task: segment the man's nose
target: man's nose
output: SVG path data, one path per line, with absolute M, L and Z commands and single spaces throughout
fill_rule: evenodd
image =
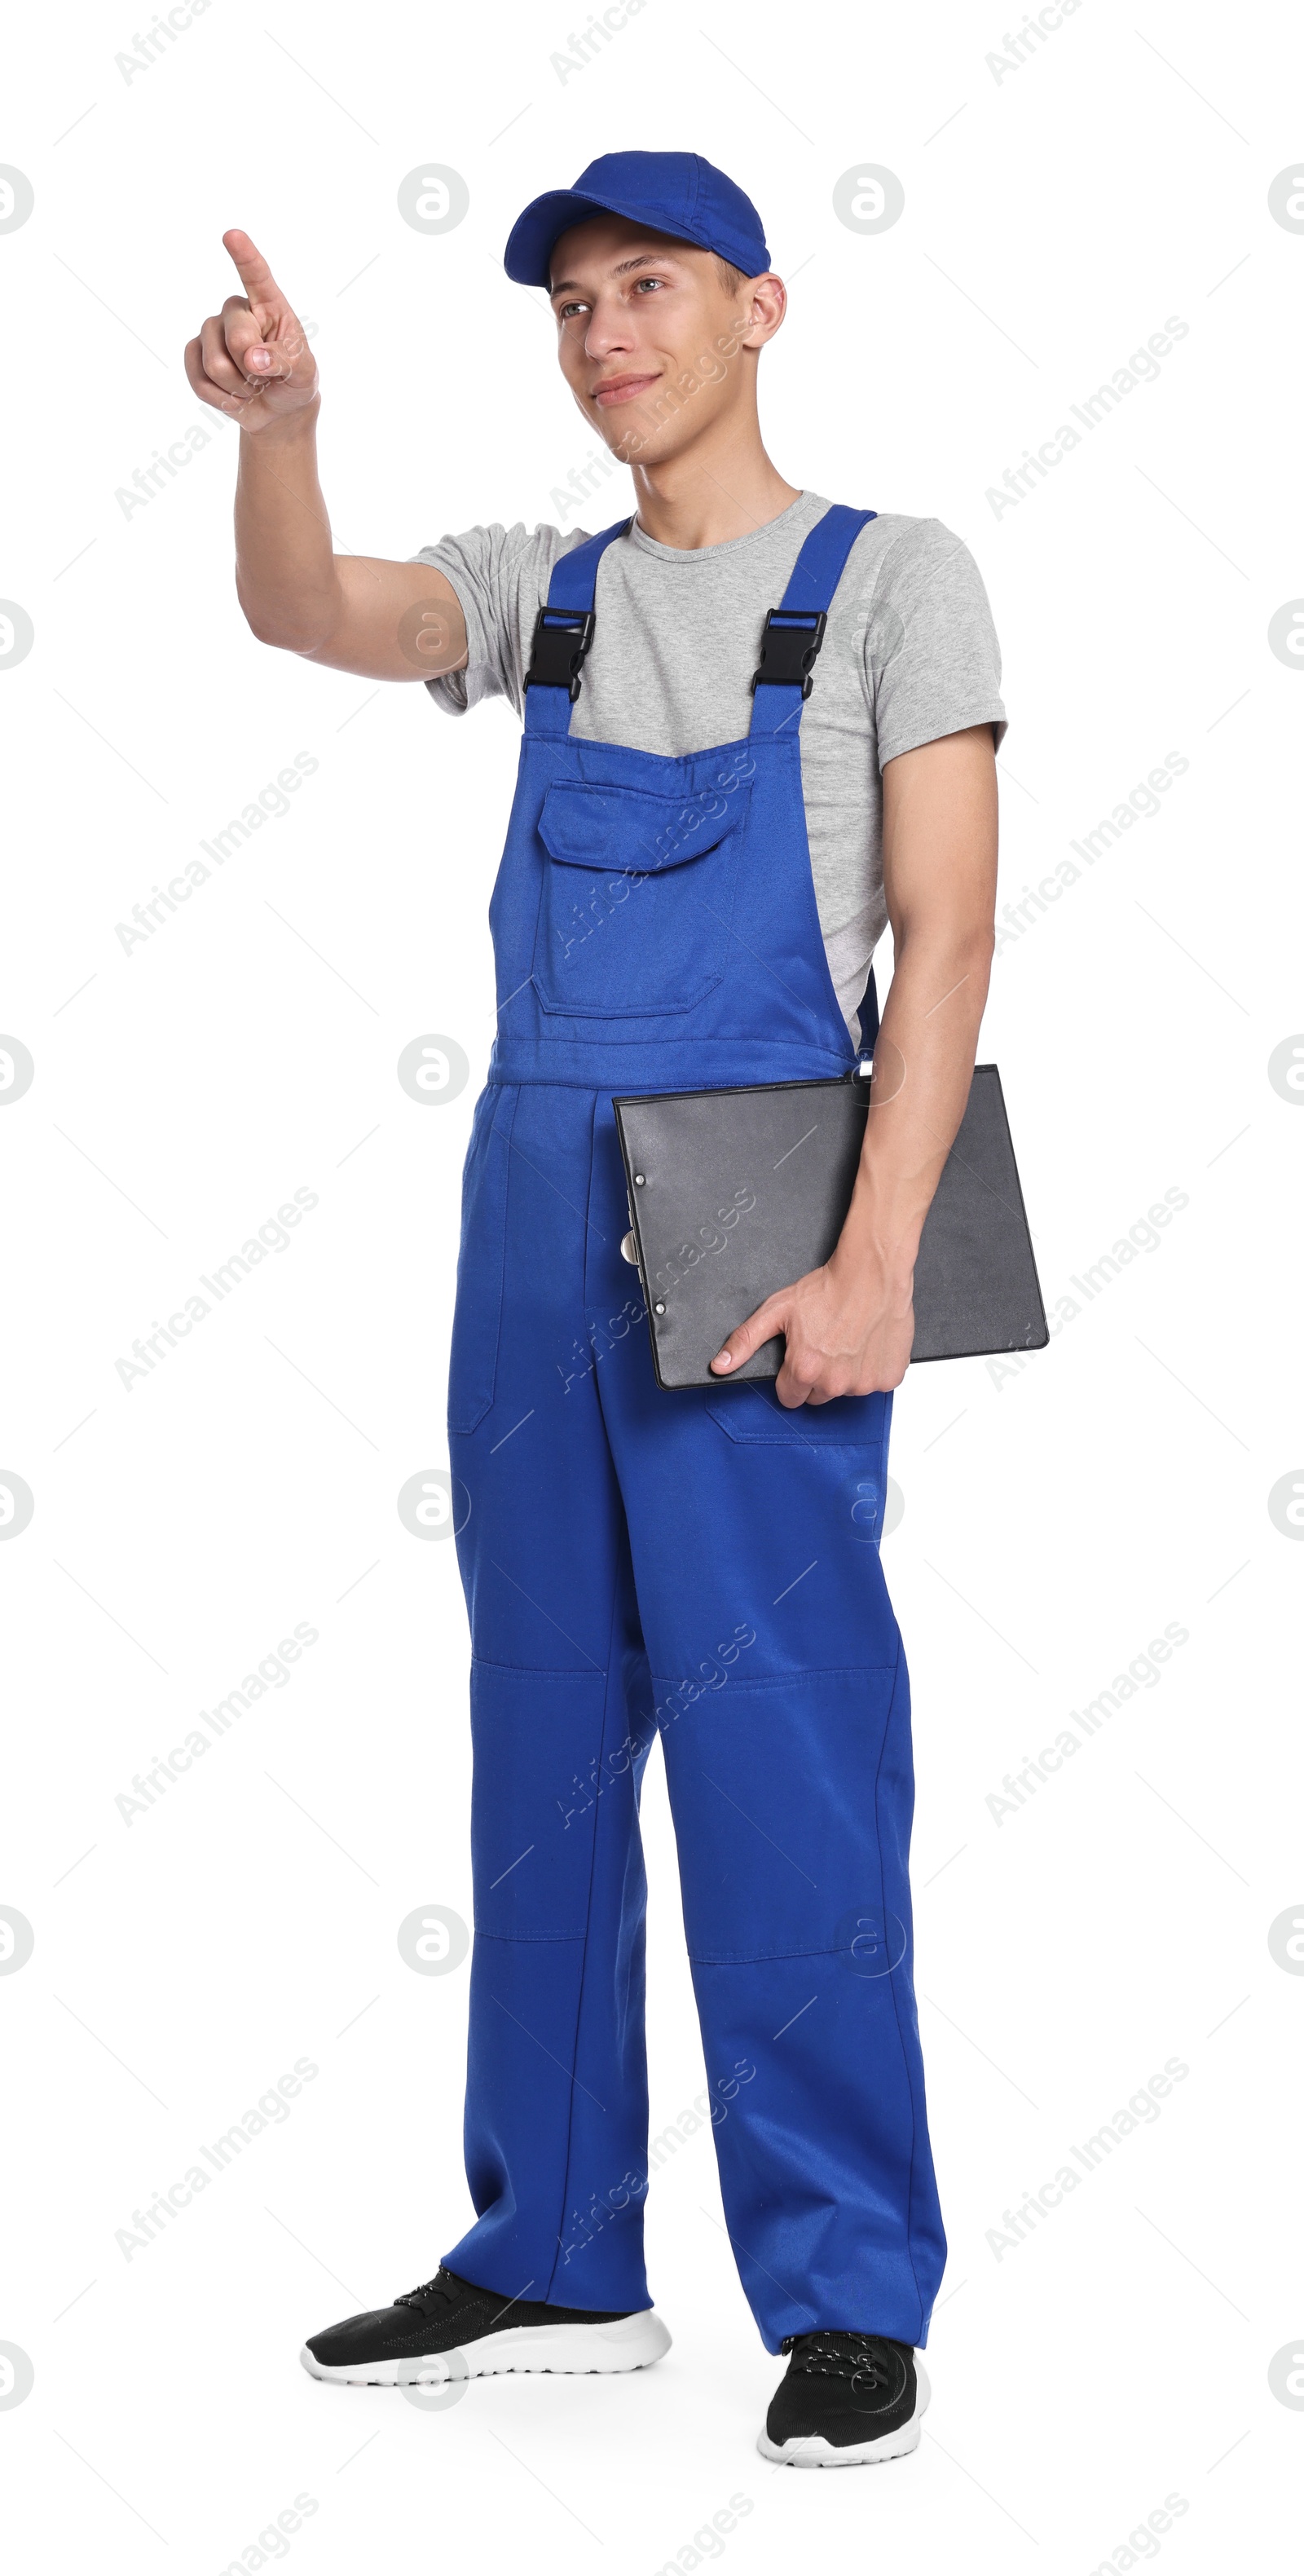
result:
M 586 355 L 599 357 L 633 346 L 633 337 L 627 313 L 617 300 L 608 304 L 600 300 L 594 307 L 585 336 Z

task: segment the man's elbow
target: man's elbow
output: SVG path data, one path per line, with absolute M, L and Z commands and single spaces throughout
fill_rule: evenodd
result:
M 993 907 L 985 902 L 981 908 L 948 917 L 935 914 L 914 924 L 900 924 L 894 928 L 894 951 L 898 970 L 909 951 L 913 962 L 930 971 L 930 980 L 940 975 L 948 992 L 964 983 L 980 1003 L 986 998 L 995 951 L 995 933 Z
M 995 928 L 993 913 L 988 910 L 980 921 L 970 926 L 965 935 L 963 945 L 970 973 L 981 978 L 984 994 L 988 985 L 995 952 Z
M 949 944 L 945 955 L 938 960 L 945 994 L 962 993 L 966 1006 L 976 1020 L 980 1020 L 986 1004 L 995 949 L 994 927 L 987 919 L 965 927 Z
M 315 616 L 283 599 L 267 598 L 244 588 L 237 577 L 236 587 L 237 599 L 246 623 L 256 640 L 270 647 L 309 656 L 319 651 L 329 638 L 332 621 L 319 607 Z
M 239 603 L 247 625 L 254 638 L 262 644 L 275 648 L 294 651 L 303 649 L 299 641 L 298 634 L 274 609 L 249 602 L 242 598 Z

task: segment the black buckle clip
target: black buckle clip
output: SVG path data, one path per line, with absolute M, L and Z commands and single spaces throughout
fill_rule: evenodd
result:
M 565 687 L 572 702 L 580 695 L 580 669 L 594 637 L 594 612 L 568 611 L 544 606 L 539 609 L 534 630 L 530 663 L 523 686 L 527 689 L 532 685 Z
M 825 611 L 796 611 L 773 608 L 767 615 L 763 637 L 761 661 L 750 683 L 753 695 L 758 684 L 798 685 L 803 700 L 809 697 L 813 684 L 811 673 L 823 641 L 827 620 Z

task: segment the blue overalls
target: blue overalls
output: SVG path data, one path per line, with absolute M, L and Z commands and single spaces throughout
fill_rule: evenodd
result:
M 655 1733 L 662 1736 L 726 2220 L 742 2283 L 768 2350 L 815 2327 L 869 2330 L 922 2345 L 946 2253 L 928 2140 L 911 1963 L 908 1845 L 913 1799 L 907 1668 L 878 1558 L 892 1398 L 883 1392 L 785 1412 L 767 1381 L 666 1393 L 655 1384 L 638 1275 L 620 1255 L 629 1219 L 612 1095 L 843 1075 L 856 1059 L 826 962 L 808 855 L 798 735 L 806 680 L 756 686 L 748 738 L 679 758 L 570 735 L 579 668 L 590 640 L 599 563 L 626 520 L 558 560 L 536 646 L 513 809 L 491 907 L 499 1028 L 467 1151 L 449 1391 L 450 1446 L 472 1646 L 474 1943 L 464 2153 L 477 2222 L 442 2258 L 454 2272 L 504 2295 L 611 2312 L 648 2307 L 641 2220 L 649 2170 L 644 2018 L 645 1879 L 638 1818 L 641 1775 Z M 817 640 L 853 540 L 872 514 L 832 507 L 807 538 L 766 638 L 771 659 L 796 670 L 784 633 Z M 702 1245 L 715 1241 L 732 1213 L 703 1208 Z

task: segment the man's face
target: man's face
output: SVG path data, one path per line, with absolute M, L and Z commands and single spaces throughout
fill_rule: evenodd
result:
M 672 457 L 743 398 L 744 348 L 757 349 L 782 319 L 783 291 L 776 278 L 726 285 L 715 254 L 602 215 L 562 234 L 552 252 L 550 297 L 558 324 L 560 365 L 579 407 L 610 448 L 626 461 L 655 465 Z

